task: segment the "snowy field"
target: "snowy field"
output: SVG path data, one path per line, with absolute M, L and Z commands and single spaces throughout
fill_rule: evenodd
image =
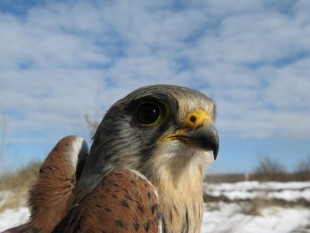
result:
M 206 198 L 211 200 L 205 206 L 205 211 L 201 233 L 286 233 L 290 232 L 295 233 L 310 233 L 310 182 L 289 182 L 285 183 L 271 182 L 262 183 L 256 182 L 241 182 L 232 184 L 209 184 L 205 186 Z M 14 209 L 7 209 L 0 214 L 0 232 L 10 227 L 26 222 L 29 216 L 29 210 L 25 207 L 21 207 Z M 263 205 L 256 214 L 250 214 L 250 210 L 253 204 L 253 201 L 258 199 L 264 201 L 279 200 L 286 204 L 285 206 L 275 205 Z M 5 193 L 0 193 L 0 203 L 10 196 L 6 191 Z M 216 197 L 219 201 L 214 201 Z
M 286 233 L 290 232 L 299 233 L 303 233 L 310 232 L 310 182 L 287 182 L 283 183 L 277 182 L 260 182 L 252 181 L 250 182 L 224 183 L 218 184 L 205 184 L 204 188 L 205 196 L 207 200 L 203 222 L 202 232 L 207 233 L 262 233 Z
M 205 184 L 204 189 L 206 194 L 213 197 L 221 197 L 226 198 L 231 201 L 242 200 L 251 200 L 257 198 L 269 200 L 276 200 L 290 202 L 302 202 L 300 201 L 310 202 L 310 182 L 265 182 L 249 181 L 247 182 L 228 183 L 214 184 Z

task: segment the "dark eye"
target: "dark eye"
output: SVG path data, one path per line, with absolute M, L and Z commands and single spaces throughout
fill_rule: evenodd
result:
M 143 124 L 152 124 L 156 122 L 160 115 L 160 109 L 157 104 L 153 103 L 144 103 L 139 107 L 137 112 L 137 116 L 136 116 L 138 121 Z

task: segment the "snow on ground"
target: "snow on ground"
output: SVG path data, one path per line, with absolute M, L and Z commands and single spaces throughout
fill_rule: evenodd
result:
M 262 210 L 260 215 L 255 216 L 242 213 L 244 207 L 242 205 L 234 203 L 226 204 L 228 203 L 217 203 L 217 209 L 211 206 L 207 205 L 206 206 L 203 220 L 201 233 L 273 233 L 282 233 L 297 232 L 302 233 L 310 232 L 310 210 L 304 207 L 285 208 L 281 207 L 270 207 Z
M 279 182 L 265 182 L 249 181 L 247 182 L 228 183 L 216 184 L 205 184 L 204 190 L 207 195 L 215 197 L 225 197 L 231 200 L 247 200 L 256 198 L 269 199 L 274 199 L 292 202 L 303 200 L 310 202 L 310 182 L 287 182 L 283 183 Z
M 1 232 L 7 229 L 21 224 L 27 222 L 27 221 L 29 218 L 30 213 L 28 208 L 26 207 L 20 207 L 18 208 L 10 209 L 6 209 L 5 211 L 0 214 L 0 232 Z
M 201 233 L 280 233 L 298 232 L 302 233 L 310 232 L 310 229 L 306 230 L 306 228 L 310 223 L 310 210 L 302 207 L 289 208 L 273 207 L 267 208 L 263 210 L 260 216 L 251 216 L 242 214 L 242 207 L 238 204 L 233 203 L 229 204 L 222 203 L 218 203 L 218 209 L 209 208 L 206 204 Z M 13 209 L 8 209 L 0 214 L 0 232 L 11 227 L 27 222 L 29 215 L 29 209 L 24 207 Z
M 240 182 L 232 184 L 209 184 L 205 186 L 205 192 L 210 196 L 223 196 L 229 198 L 233 202 L 225 203 L 220 201 L 216 202 L 210 202 L 205 205 L 205 212 L 202 225 L 201 233 L 287 233 L 292 232 L 297 233 L 310 233 L 310 211 L 309 207 L 310 195 L 310 182 L 290 182 L 286 183 L 270 182 L 263 183 L 255 182 Z M 25 206 L 13 209 L 7 209 L 0 214 L 0 232 L 8 228 L 27 222 L 29 215 L 29 210 Z M 259 215 L 249 215 L 246 210 L 251 206 L 250 200 L 258 197 L 270 199 L 277 198 L 292 203 L 291 208 L 276 206 L 261 207 Z M 301 199 L 308 201 L 307 207 L 293 204 L 293 203 Z M 5 199 L 11 196 L 8 192 L 2 192 L 3 195 L 0 195 L 0 202 L 5 202 Z

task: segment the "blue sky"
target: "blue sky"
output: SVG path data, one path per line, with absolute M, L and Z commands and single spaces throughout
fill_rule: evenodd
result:
M 15 1 L 1 0 L 0 5 L 0 72 L 1 162 L 8 168 L 15 168 L 37 159 L 42 160 L 60 138 L 66 135 L 77 134 L 89 140 L 90 137 L 84 117 L 86 113 L 98 122 L 112 103 L 139 87 L 150 84 L 163 83 L 185 86 L 197 89 L 215 100 L 218 108 L 217 124 L 221 139 L 219 159 L 209 167 L 209 172 L 247 172 L 253 170 L 260 158 L 269 157 L 283 164 L 289 169 L 293 169 L 298 162 L 310 157 L 310 14 L 310 0 L 263 1 L 249 0 L 232 1 L 228 0 L 210 1 L 171 1 L 167 0 L 151 1 Z

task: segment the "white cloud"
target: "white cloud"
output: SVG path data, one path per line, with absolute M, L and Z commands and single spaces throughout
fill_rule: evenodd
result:
M 210 1 L 195 3 L 181 3 L 179 7 L 170 1 L 147 2 L 143 1 L 83 2 L 84 1 L 51 3 L 30 7 L 23 16 L 5 12 L 0 13 L 0 102 L 1 114 L 9 117 L 13 140 L 23 141 L 25 136 L 18 132 L 45 131 L 54 137 L 71 132 L 83 133 L 86 129 L 80 126 L 85 113 L 94 113 L 98 120 L 110 104 L 139 86 L 157 83 L 167 83 L 194 87 L 213 97 L 217 101 L 219 111 L 218 124 L 222 132 L 235 133 L 241 137 L 263 138 L 272 136 L 306 138 L 310 136 L 308 126 L 310 99 L 309 91 L 310 17 L 308 13 L 310 9 L 309 1 L 287 1 L 281 4 L 270 1 L 251 1 L 245 0 L 236 2 L 226 1 Z

